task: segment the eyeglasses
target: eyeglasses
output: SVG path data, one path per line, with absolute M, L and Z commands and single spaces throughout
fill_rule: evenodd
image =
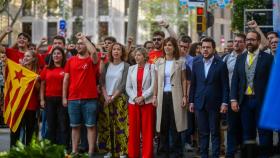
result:
M 275 42 L 271 42 L 271 44 L 278 44 L 278 41 L 273 41 Z
M 161 41 L 163 39 L 159 38 L 153 38 L 153 41 Z
M 243 41 L 239 40 L 234 40 L 235 43 L 245 43 Z
M 180 45 L 178 46 L 181 47 L 185 49 L 186 49 L 190 48 L 188 46 Z
M 246 42 L 253 42 L 257 41 L 257 39 L 246 39 Z
M 76 45 L 84 45 L 84 43 L 76 43 Z

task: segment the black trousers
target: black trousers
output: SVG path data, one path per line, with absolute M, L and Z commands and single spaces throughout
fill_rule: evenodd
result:
M 10 131 L 10 147 L 12 147 L 16 145 L 16 143 L 20 138 L 20 134 L 22 127 L 25 130 L 24 135 L 25 140 L 23 140 L 23 144 L 28 145 L 30 143 L 35 130 L 36 122 L 37 124 L 36 117 L 36 111 L 28 110 L 26 110 L 23 116 L 20 124 L 19 125 L 19 126 L 15 132 Z
M 176 127 L 174 111 L 173 107 L 172 94 L 171 92 L 164 92 L 163 96 L 162 111 L 160 135 L 160 145 L 159 152 L 164 154 L 164 156 L 172 157 L 174 154 L 178 156 L 177 154 L 181 154 L 180 149 L 181 151 L 181 136 L 179 132 L 177 132 L 177 128 Z M 173 140 L 172 141 L 171 145 L 169 141 L 169 140 Z M 170 139 L 169 136 L 173 137 Z
M 69 117 L 68 113 L 67 108 L 62 105 L 62 97 L 46 97 L 46 113 L 48 129 L 48 135 L 47 137 L 52 143 L 64 145 L 67 147 L 69 146 L 70 138 L 70 134 Z

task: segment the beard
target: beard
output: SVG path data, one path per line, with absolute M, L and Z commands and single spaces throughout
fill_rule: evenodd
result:
M 247 50 L 250 52 L 255 52 L 258 48 L 258 46 L 256 45 L 251 44 L 247 44 Z

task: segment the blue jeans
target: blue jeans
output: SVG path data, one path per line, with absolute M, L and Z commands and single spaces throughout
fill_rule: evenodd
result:
M 97 105 L 97 100 L 93 99 L 84 99 L 82 100 L 70 100 L 68 104 L 68 111 L 70 119 L 70 126 L 73 127 L 77 127 L 81 125 L 82 123 L 85 124 L 86 127 L 92 127 L 96 125 L 97 109 L 98 103 Z
M 41 115 L 42 113 L 42 124 L 41 131 L 41 135 L 43 139 L 46 139 L 48 135 L 48 127 L 47 122 L 46 111 L 47 110 L 43 109 Z

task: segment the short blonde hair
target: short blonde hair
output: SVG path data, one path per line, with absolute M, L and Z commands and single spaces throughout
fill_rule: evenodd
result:
M 138 47 L 134 50 L 134 54 L 137 54 L 135 53 L 140 52 L 144 57 L 145 62 L 147 62 L 149 60 L 148 51 L 146 48 L 142 47 Z

